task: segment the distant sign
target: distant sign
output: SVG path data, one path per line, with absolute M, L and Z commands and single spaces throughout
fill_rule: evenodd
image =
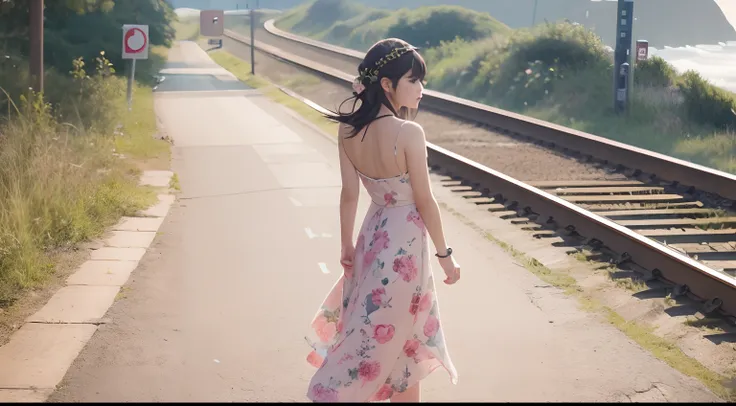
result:
M 222 36 L 224 33 L 224 10 L 202 10 L 200 13 L 200 35 L 210 37 Z
M 637 62 L 644 61 L 648 59 L 648 41 L 644 40 L 638 40 L 636 44 L 636 60 Z
M 148 25 L 123 25 L 123 50 L 122 55 L 123 59 L 148 59 L 149 39 L 149 29 Z

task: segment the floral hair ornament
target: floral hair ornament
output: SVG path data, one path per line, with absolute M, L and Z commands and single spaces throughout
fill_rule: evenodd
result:
M 360 76 L 356 77 L 352 84 L 353 92 L 356 96 L 360 94 L 365 90 L 365 86 L 363 84 Z
M 378 74 L 381 68 L 391 61 L 399 58 L 406 53 L 418 49 L 418 48 L 410 45 L 406 47 L 396 48 L 389 52 L 388 54 L 376 61 L 374 68 L 370 69 L 367 68 L 359 71 L 359 75 L 353 83 L 353 88 L 357 95 L 358 94 L 365 90 L 365 86 L 366 82 L 373 84 L 378 81 Z

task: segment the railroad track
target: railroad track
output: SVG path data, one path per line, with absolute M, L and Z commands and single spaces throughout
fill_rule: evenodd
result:
M 567 236 L 584 236 L 587 245 L 597 249 L 606 248 L 616 254 L 616 264 L 633 263 L 649 277 L 674 283 L 673 296 L 686 294 L 701 303 L 701 311 L 708 314 L 720 311 L 736 317 L 736 214 L 731 213 L 736 197 L 736 176 L 595 136 L 427 89 L 422 108 L 491 128 L 498 132 L 551 148 L 592 163 L 596 162 L 621 175 L 621 180 L 570 180 L 520 181 L 434 144 L 429 144 L 429 159 L 433 169 L 448 175 L 479 192 L 490 211 L 514 213 Z M 352 73 L 364 54 L 279 31 L 270 20 L 257 30 L 256 45 L 257 50 L 348 88 L 354 77 Z M 306 57 L 278 48 L 288 43 L 297 43 L 304 48 Z M 226 29 L 226 37 L 249 45 L 249 37 Z M 311 107 L 320 110 L 320 106 L 307 101 Z

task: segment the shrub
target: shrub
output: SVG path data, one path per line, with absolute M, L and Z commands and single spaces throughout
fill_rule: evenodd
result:
M 677 74 L 674 68 L 662 58 L 657 56 L 654 56 L 646 60 L 639 62 L 636 67 L 634 76 L 635 84 L 650 87 L 669 87 L 673 85 L 677 78 Z
M 424 47 L 433 47 L 438 46 L 445 41 L 451 41 L 457 38 L 471 41 L 490 36 L 495 33 L 508 31 L 508 27 L 494 19 L 489 14 L 476 12 L 455 6 L 442 6 L 438 7 L 425 7 L 409 12 L 402 13 L 396 22 L 389 27 L 386 36 L 400 38 L 414 45 Z
M 714 86 L 704 79 L 696 71 L 686 71 L 678 85 L 684 100 L 684 106 L 689 118 L 695 122 L 706 125 L 715 127 L 719 129 L 736 129 L 736 104 L 734 100 L 734 94 Z

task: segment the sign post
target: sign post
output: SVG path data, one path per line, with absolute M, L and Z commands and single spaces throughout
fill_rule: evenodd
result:
M 122 58 L 131 60 L 130 74 L 128 79 L 127 94 L 128 110 L 132 110 L 132 91 L 135 74 L 136 60 L 141 59 L 148 59 L 149 43 L 149 32 L 148 25 L 123 25 L 123 47 Z
M 250 35 L 251 49 L 250 47 L 251 55 L 251 74 L 255 76 L 255 43 L 254 45 L 255 36 L 254 31 L 255 33 L 255 8 L 250 10 L 249 9 L 250 19 Z
M 200 35 L 208 37 L 221 37 L 224 33 L 224 10 L 200 10 Z M 222 38 L 213 39 L 208 39 L 208 45 L 213 45 L 218 49 L 223 47 Z
M 628 104 L 631 57 L 631 52 L 633 25 L 633 18 L 634 0 L 618 0 L 617 21 L 617 30 L 616 45 L 614 57 L 614 108 L 617 113 L 621 113 L 625 111 Z

